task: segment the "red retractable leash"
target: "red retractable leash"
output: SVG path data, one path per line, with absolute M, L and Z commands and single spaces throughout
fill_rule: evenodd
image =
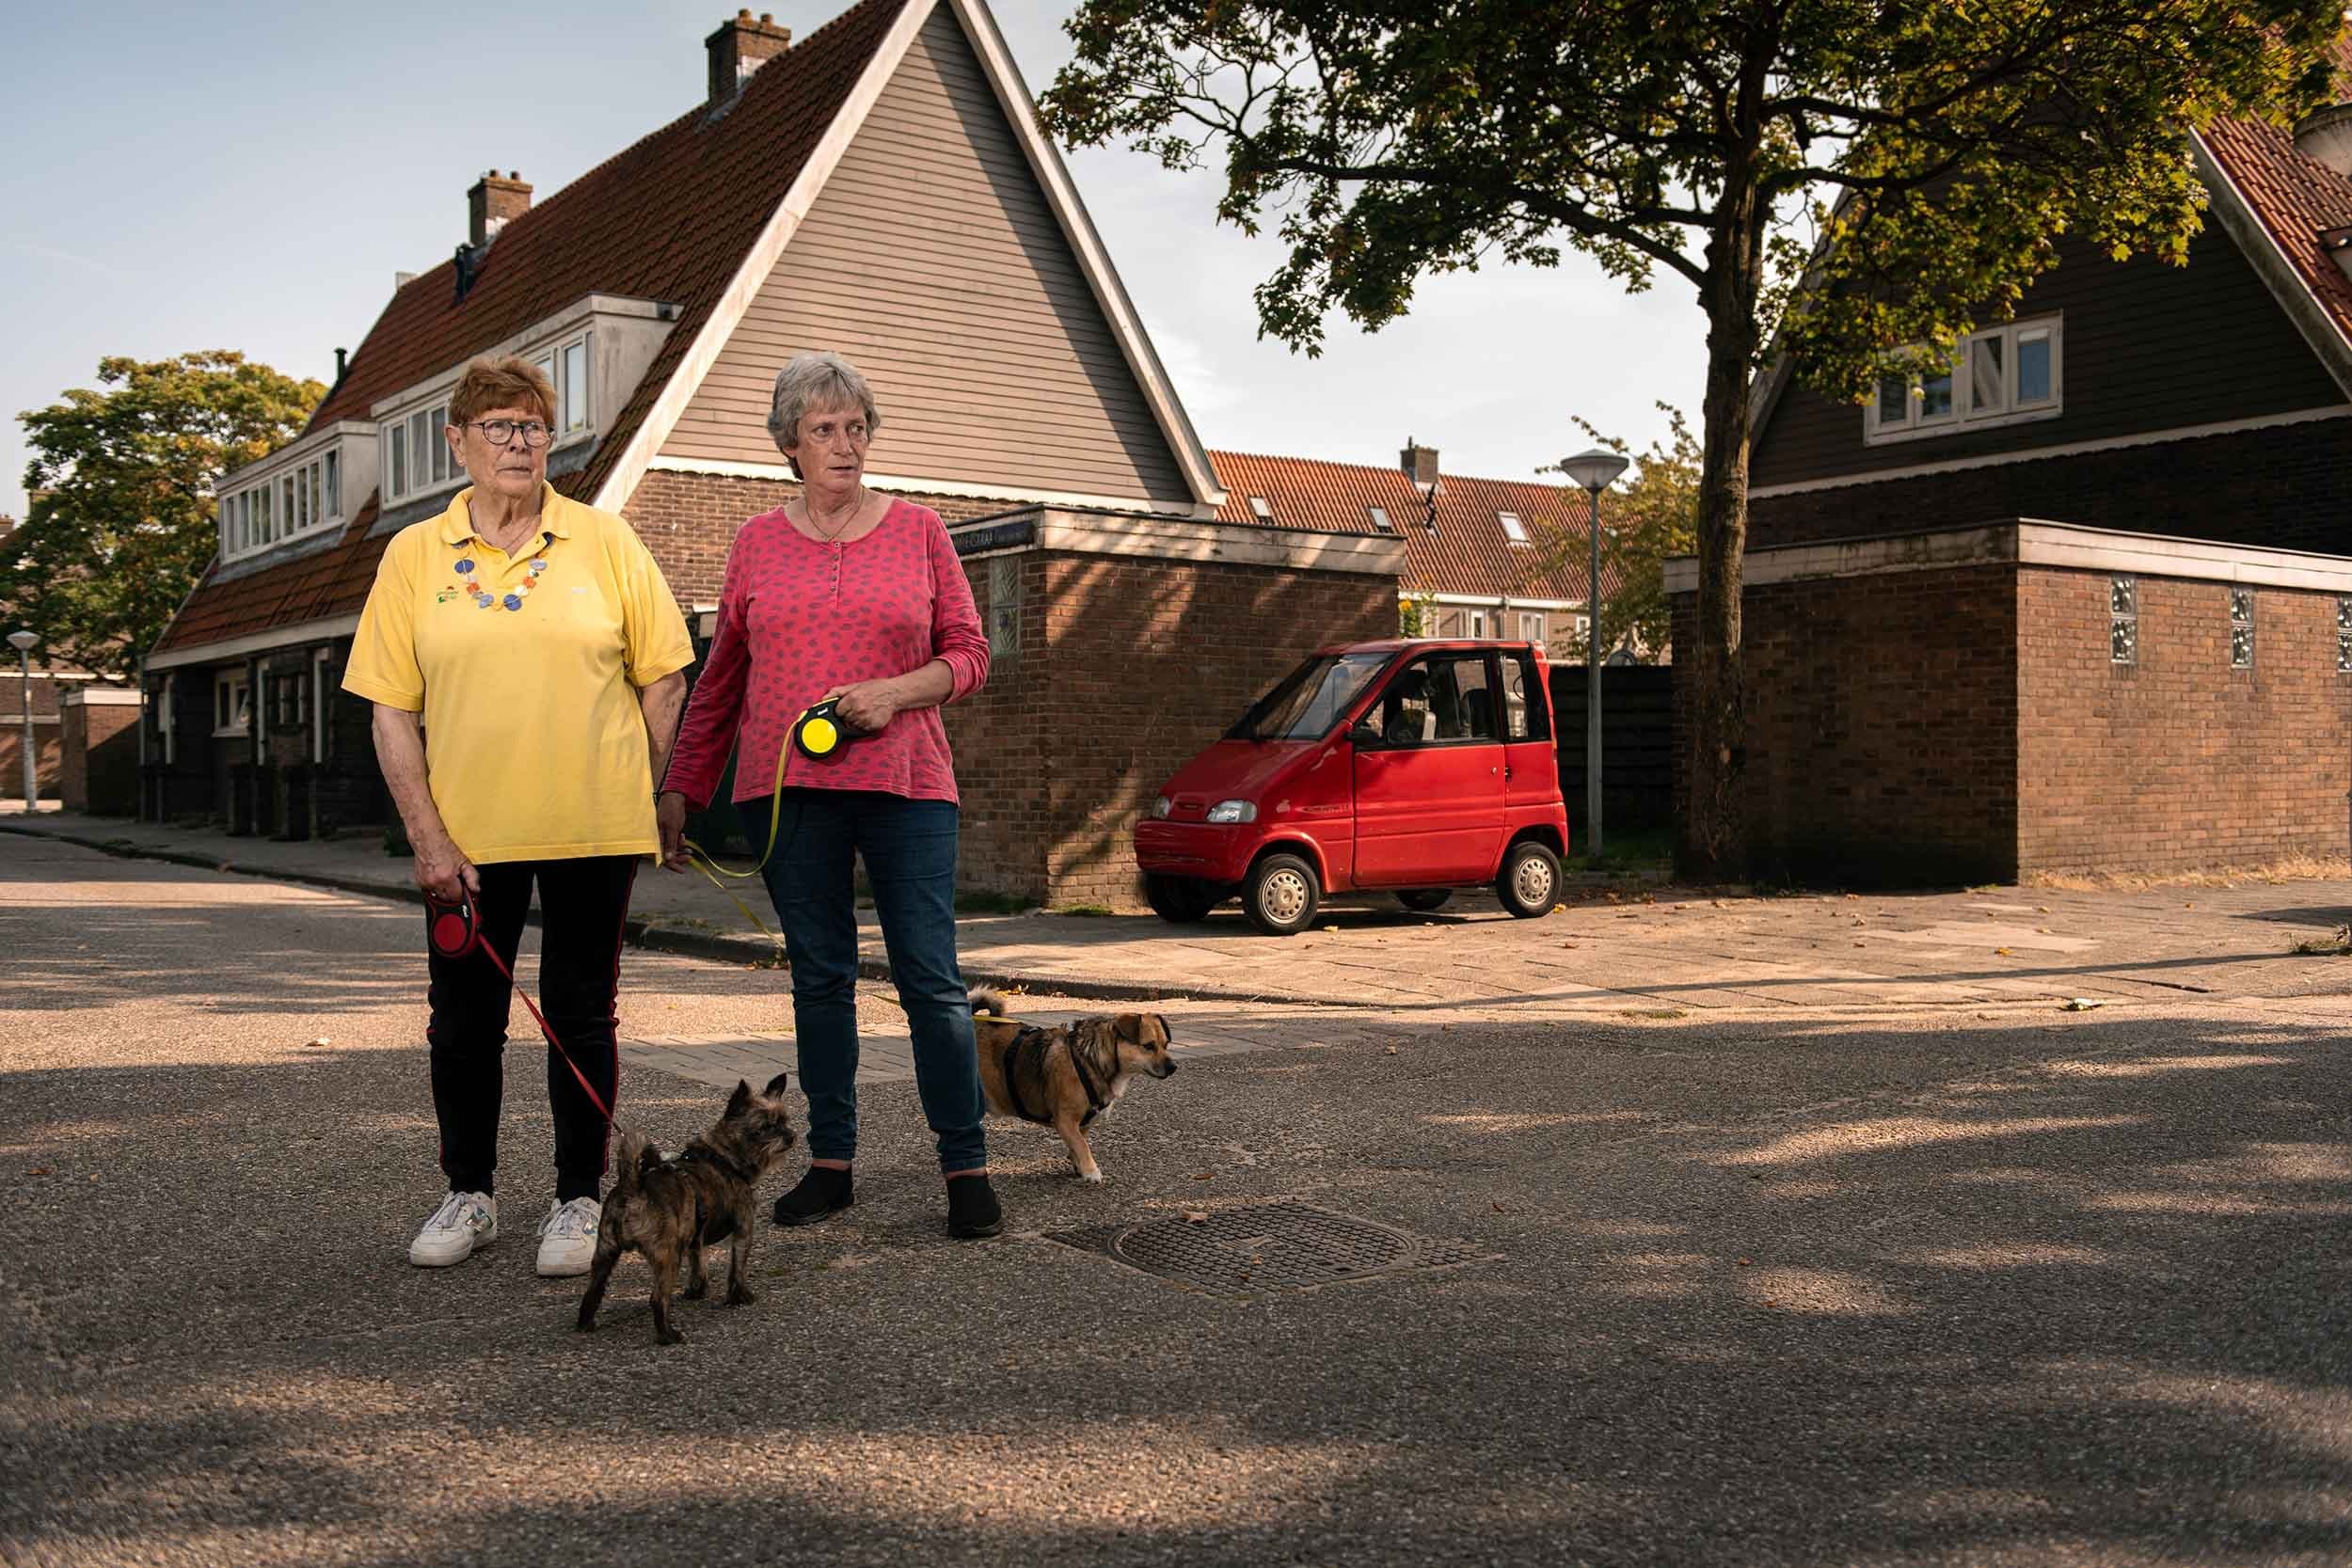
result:
M 505 978 L 530 1012 L 552 1048 L 563 1060 L 607 1124 L 613 1120 L 609 1106 L 562 1044 L 542 1013 L 479 930 L 476 911 L 469 898 L 451 904 L 426 894 L 428 942 L 435 954 L 453 960 L 464 958 L 469 952 L 479 950 Z

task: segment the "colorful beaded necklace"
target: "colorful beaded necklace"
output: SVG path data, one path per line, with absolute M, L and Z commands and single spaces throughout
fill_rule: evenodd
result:
M 544 557 L 534 557 L 529 563 L 531 576 L 501 595 L 483 587 L 477 578 L 478 563 L 470 554 L 465 554 L 454 562 L 453 571 L 458 579 L 458 589 L 466 594 L 480 609 L 519 611 L 540 575 L 546 571 L 548 563 Z

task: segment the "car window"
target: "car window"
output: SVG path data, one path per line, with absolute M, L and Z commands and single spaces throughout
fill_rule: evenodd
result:
M 1505 653 L 1500 658 L 1505 738 L 1514 741 L 1549 739 L 1547 704 L 1543 701 L 1534 658 L 1531 655 Z
M 1434 654 L 1418 657 L 1399 671 L 1367 718 L 1386 746 L 1402 747 L 1497 739 L 1497 720 L 1495 697 L 1488 684 L 1485 654 Z
M 1390 656 L 1378 653 L 1352 653 L 1310 658 L 1250 708 L 1228 733 L 1227 738 L 1246 740 L 1317 739 L 1328 733 Z

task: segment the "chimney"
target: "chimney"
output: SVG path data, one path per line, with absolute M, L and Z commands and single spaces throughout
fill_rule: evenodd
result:
M 1410 480 L 1425 496 L 1433 492 L 1439 480 L 1438 449 L 1419 445 L 1408 436 L 1406 447 L 1400 452 L 1400 467 Z
M 511 170 L 502 178 L 491 168 L 468 192 L 469 216 L 469 246 L 478 252 L 487 246 L 508 221 L 529 211 L 532 188 Z
M 334 350 L 336 362 L 336 379 L 339 384 L 346 376 L 347 361 L 347 348 L 338 347 Z
M 715 110 L 731 103 L 744 81 L 765 62 L 785 51 L 790 45 L 790 30 L 774 24 L 772 13 L 762 13 L 755 19 L 748 9 L 741 9 L 734 20 L 723 24 L 705 40 L 708 62 L 708 106 Z

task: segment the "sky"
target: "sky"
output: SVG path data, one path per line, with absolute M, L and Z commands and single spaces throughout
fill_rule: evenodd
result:
M 20 7 L 8 21 L 16 151 L 0 172 L 0 301 L 8 346 L 0 369 L 0 514 L 23 515 L 25 443 L 15 416 L 95 382 L 99 359 L 233 348 L 285 372 L 331 381 L 336 346 L 357 347 L 390 293 L 394 273 L 434 266 L 465 236 L 465 192 L 485 168 L 517 169 L 540 199 L 702 99 L 705 36 L 734 8 L 719 0 L 590 0 L 552 9 L 412 1 L 391 11 L 236 0 L 197 8 L 135 0 L 126 5 Z M 1446 472 L 1517 480 L 1590 443 L 1572 415 L 1644 448 L 1666 430 L 1661 400 L 1697 417 L 1704 356 L 1703 316 L 1687 285 L 1670 276 L 1635 296 L 1573 254 L 1557 269 L 1498 267 L 1422 282 L 1411 315 L 1375 335 L 1337 319 L 1319 359 L 1258 338 L 1252 289 L 1280 264 L 1281 246 L 1214 222 L 1215 176 L 1177 174 L 1121 148 L 1064 153 L 1082 196 L 1204 443 L 1214 448 L 1390 465 L 1408 436 L 1439 449 Z M 1060 25 L 1076 0 L 996 0 L 993 11 L 1034 92 L 1041 92 L 1071 51 Z M 765 0 L 778 22 L 804 37 L 850 0 Z

